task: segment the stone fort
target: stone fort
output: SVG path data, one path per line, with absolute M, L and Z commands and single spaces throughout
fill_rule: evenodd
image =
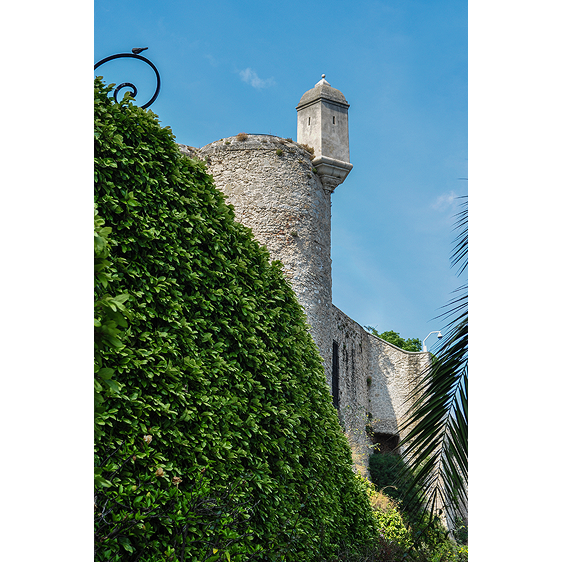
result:
M 341 423 L 350 442 L 356 467 L 365 475 L 373 443 L 379 443 L 382 451 L 394 449 L 400 437 L 399 428 L 406 413 L 406 398 L 430 360 L 429 352 L 407 352 L 371 334 L 332 304 L 331 249 L 331 195 L 351 171 L 348 128 L 348 103 L 342 93 L 328 83 L 323 75 L 321 80 L 303 95 L 297 106 L 297 142 L 270 135 L 240 135 L 216 141 L 200 149 L 180 145 L 180 150 L 189 156 L 205 160 L 217 186 L 233 206 L 238 221 L 251 228 L 257 240 L 267 247 L 272 259 L 282 261 L 285 274 L 305 311 L 311 334 L 323 359 L 325 374 Z

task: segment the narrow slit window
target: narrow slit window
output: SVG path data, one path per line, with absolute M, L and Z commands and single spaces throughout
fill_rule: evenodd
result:
M 334 341 L 333 344 L 332 369 L 332 390 L 333 404 L 336 409 L 339 409 L 339 356 L 338 343 Z
M 309 116 L 308 118 L 308 123 L 309 127 L 311 123 L 311 119 Z
M 336 119 L 334 115 L 333 117 L 333 124 L 337 123 L 336 122 Z

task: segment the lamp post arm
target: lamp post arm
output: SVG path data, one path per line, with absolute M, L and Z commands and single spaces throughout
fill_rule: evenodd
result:
M 422 348 L 424 352 L 427 352 L 427 348 L 425 342 L 428 338 L 431 335 L 435 333 L 440 333 L 439 329 L 438 331 L 433 331 L 429 333 L 423 341 L 422 346 L 423 346 Z

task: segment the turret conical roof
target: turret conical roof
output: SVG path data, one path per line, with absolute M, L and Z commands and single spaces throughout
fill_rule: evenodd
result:
M 320 99 L 325 99 L 328 101 L 350 107 L 344 96 L 338 89 L 332 87 L 325 78 L 325 74 L 323 74 L 321 79 L 314 87 L 303 94 L 297 108 L 297 110 L 302 108 Z

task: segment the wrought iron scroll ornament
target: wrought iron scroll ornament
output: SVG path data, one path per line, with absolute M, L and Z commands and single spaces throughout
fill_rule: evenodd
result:
M 156 99 L 159 94 L 161 83 L 159 72 L 154 64 L 150 60 L 139 54 L 141 52 L 149 48 L 147 47 L 143 48 L 136 48 L 132 49 L 132 53 L 122 53 L 109 56 L 96 63 L 94 66 L 94 70 L 105 63 L 120 58 L 132 58 L 140 60 L 148 64 L 155 72 L 157 80 L 156 90 L 152 98 L 145 104 L 140 107 L 144 109 L 148 108 Z M 113 94 L 114 99 L 117 101 L 117 95 L 121 89 L 127 87 L 132 89 L 131 96 L 135 98 L 138 90 L 135 85 L 129 82 L 123 82 L 116 87 Z

